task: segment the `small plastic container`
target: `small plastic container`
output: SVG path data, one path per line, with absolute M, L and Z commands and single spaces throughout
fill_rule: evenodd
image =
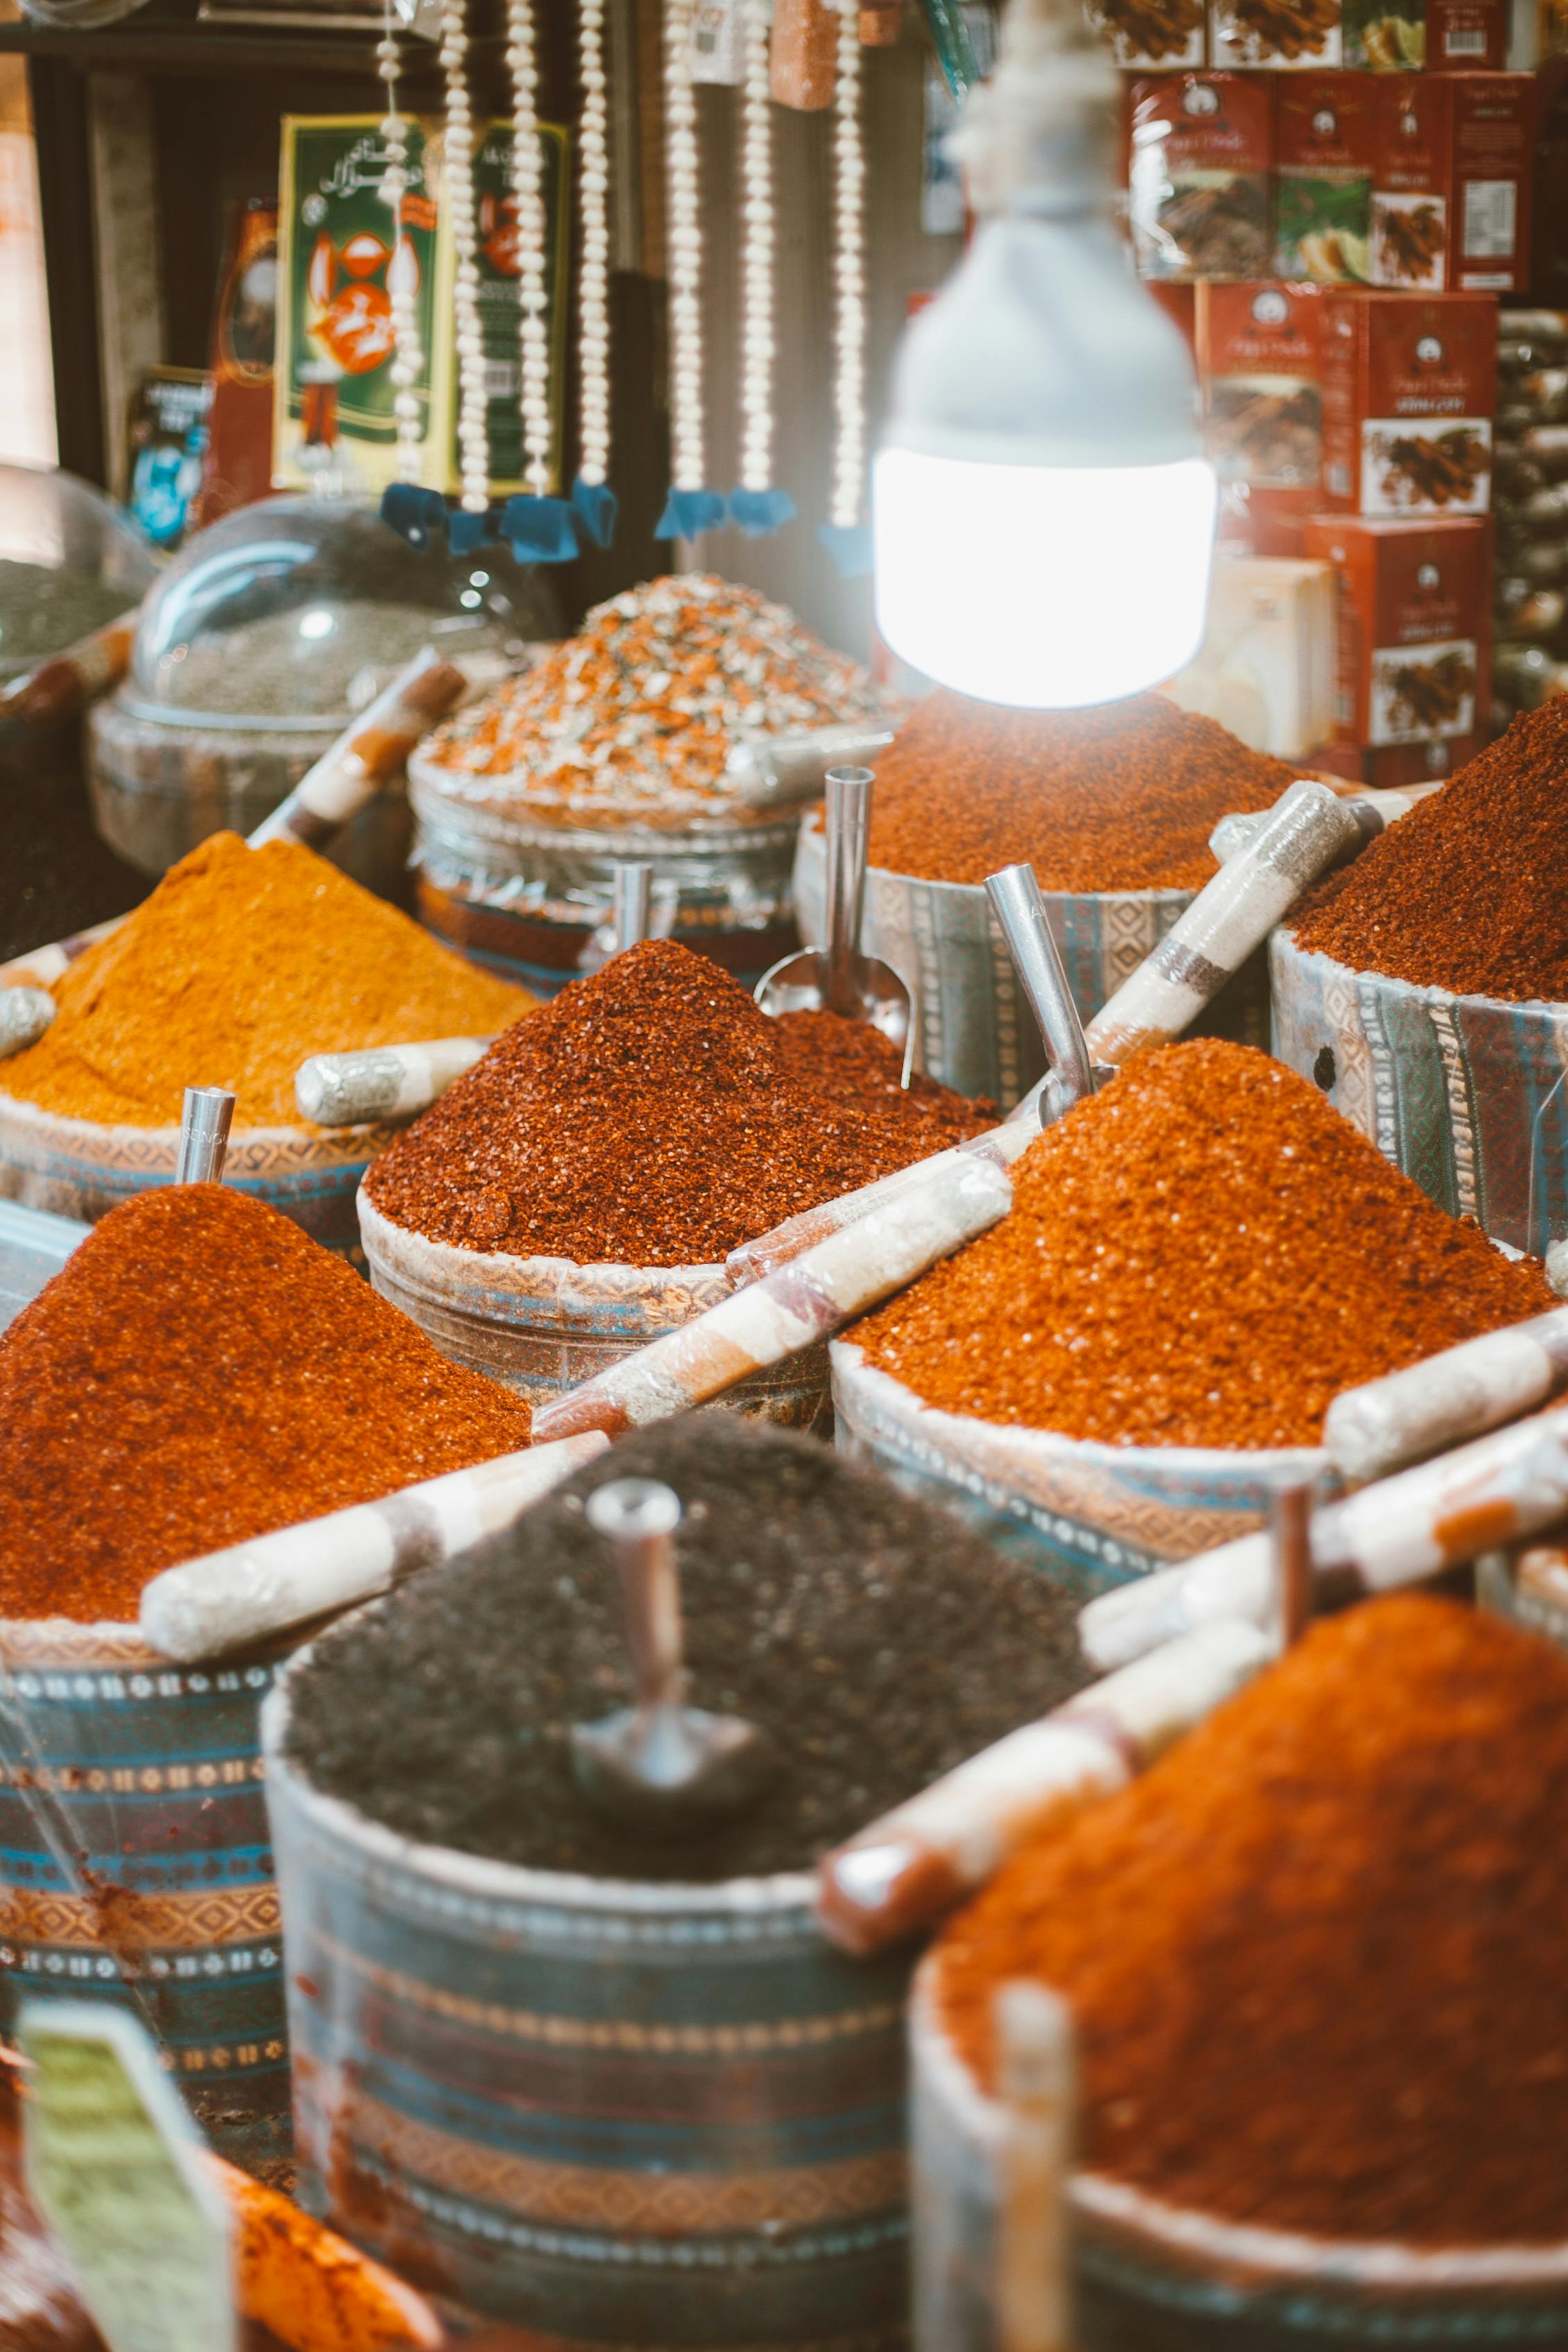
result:
M 362 1188 L 357 1203 L 362 1244 L 372 1286 L 420 1328 L 445 1357 L 510 1387 L 536 1406 L 544 1405 L 668 1330 L 694 1318 L 729 1295 L 730 1285 L 721 1265 L 647 1269 L 611 1264 L 584 1265 L 561 1258 L 468 1251 L 410 1232 L 381 1215 Z M 818 1345 L 735 1386 L 717 1404 L 778 1425 L 826 1432 L 828 1381 L 826 1349 Z
M 952 1414 L 925 1404 L 897 1379 L 869 1364 L 853 1339 L 829 1343 L 836 1443 L 842 1453 L 870 1459 L 908 1489 L 945 1504 L 993 1542 L 1086 1598 L 1262 1527 L 1272 1495 L 1286 1484 L 1315 1480 L 1323 1493 L 1332 1490 L 1328 1457 L 1321 1448 L 1237 1450 L 1117 1445 Z
M 1568 1228 L 1568 1005 L 1462 995 L 1347 967 L 1300 946 L 1288 928 L 1279 928 L 1270 940 L 1275 1055 L 1287 1066 L 1314 1081 L 1340 1111 L 1446 1211 L 1474 1219 L 1494 1240 L 1515 1251 L 1539 1255 Z
M 126 683 L 89 718 L 89 785 L 99 831 L 121 855 L 147 873 L 161 873 L 215 830 L 252 831 L 403 666 L 426 645 L 489 664 L 500 677 L 554 621 L 553 592 L 499 544 L 454 559 L 442 545 L 416 551 L 367 509 L 353 502 L 288 495 L 239 509 L 195 537 L 171 564 L 143 610 Z M 332 853 L 336 864 L 385 895 L 395 895 L 411 834 L 405 795 L 384 793 L 349 826 Z
M 67 472 L 0 463 L 0 684 L 13 681 L 139 604 L 159 570 L 153 551 L 125 515 L 97 490 Z M 76 719 L 42 724 L 0 721 L 0 773 L 45 772 L 68 757 L 75 738 Z

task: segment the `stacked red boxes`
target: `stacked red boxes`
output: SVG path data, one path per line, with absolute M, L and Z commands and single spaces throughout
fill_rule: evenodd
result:
M 1204 394 L 1207 446 L 1220 481 L 1220 536 L 1260 555 L 1299 557 L 1302 552 L 1302 527 L 1308 516 L 1322 509 L 1321 361 L 1323 296 L 1316 287 L 1284 280 L 1237 284 L 1203 284 L 1194 289 L 1195 346 Z
M 1534 76 L 1523 73 L 1466 73 L 1380 79 L 1373 86 L 1374 153 L 1370 275 L 1378 286 L 1407 292 L 1450 290 L 1506 294 L 1526 289 L 1530 283 L 1531 190 L 1536 110 Z

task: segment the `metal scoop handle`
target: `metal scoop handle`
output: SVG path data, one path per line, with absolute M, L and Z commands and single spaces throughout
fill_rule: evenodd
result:
M 618 955 L 649 937 L 651 884 L 654 866 L 648 861 L 616 861 L 613 868 L 611 921 L 614 942 L 613 954 Z
M 1096 1080 L 1084 1033 L 1031 865 L 1015 864 L 987 877 L 984 887 L 1002 929 L 1020 983 L 1040 1031 L 1051 1067 L 1051 1092 L 1059 1111 L 1094 1092 Z
M 177 1184 L 221 1181 L 236 1099 L 234 1093 L 219 1087 L 188 1087 L 184 1090 L 179 1150 L 174 1180 Z
M 862 1010 L 857 969 L 863 908 L 873 771 L 865 768 L 845 766 L 829 769 L 825 779 L 826 804 L 827 1009 L 848 1018 L 860 1018 Z
M 638 1711 L 644 1715 L 679 1705 L 684 1687 L 683 1633 L 679 1579 L 673 1538 L 682 1512 L 679 1499 L 670 1488 L 656 1481 L 626 1478 L 609 1482 L 593 1493 L 584 1507 L 590 1527 L 613 1543 L 622 1593 Z

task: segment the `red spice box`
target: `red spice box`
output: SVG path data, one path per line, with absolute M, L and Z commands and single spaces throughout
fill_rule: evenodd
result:
M 1123 68 L 1168 70 L 1203 67 L 1205 61 L 1205 0 L 1087 0 L 1089 16 L 1110 45 L 1117 64 Z
M 1270 246 L 1269 187 L 1273 159 L 1273 108 L 1269 84 L 1260 78 L 1209 73 L 1174 73 L 1133 79 L 1128 89 L 1129 216 L 1140 273 L 1153 279 L 1243 278 L 1267 275 Z
M 1306 552 L 1334 563 L 1340 581 L 1332 766 L 1383 787 L 1447 773 L 1481 747 L 1490 682 L 1491 528 L 1488 517 L 1422 521 L 1319 516 L 1304 526 Z
M 1424 63 L 1427 73 L 1502 69 L 1507 62 L 1509 12 L 1505 0 L 1426 0 Z
M 1425 296 L 1329 291 L 1322 299 L 1323 500 L 1326 508 L 1372 515 L 1479 514 L 1489 507 L 1493 417 L 1496 406 L 1497 309 L 1491 297 L 1458 294 Z
M 1208 449 L 1220 480 L 1221 536 L 1242 541 L 1259 555 L 1300 555 L 1301 520 L 1321 507 L 1321 348 L 1322 297 L 1319 289 L 1297 283 L 1201 284 L 1194 289 L 1196 351 L 1204 394 Z
M 1531 163 L 1535 122 L 1535 77 L 1527 73 L 1447 73 L 1380 80 L 1372 86 L 1376 119 L 1371 276 L 1377 285 L 1405 290 L 1513 291 L 1528 287 Z
M 1232 69 L 1309 70 L 1342 65 L 1342 0 L 1210 0 L 1210 62 L 1215 68 Z
M 1335 71 L 1302 75 L 1279 87 L 1276 114 L 1277 179 L 1274 275 L 1286 278 L 1305 278 L 1320 283 L 1363 283 L 1369 280 L 1374 152 L 1373 98 L 1379 85 L 1364 74 Z
M 1506 62 L 1508 16 L 1507 0 L 1343 0 L 1342 61 L 1347 68 L 1377 71 L 1452 71 L 1501 68 Z

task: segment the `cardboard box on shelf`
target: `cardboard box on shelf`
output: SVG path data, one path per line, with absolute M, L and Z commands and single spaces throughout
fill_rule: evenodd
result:
M 1339 67 L 1342 62 L 1342 0 L 1210 0 L 1209 59 L 1217 69 L 1307 70 Z
M 1220 482 L 1220 535 L 1262 557 L 1299 556 L 1302 520 L 1322 507 L 1321 331 L 1323 312 L 1321 290 L 1308 284 L 1271 281 L 1201 285 L 1194 289 L 1196 347 L 1208 447 Z
M 1507 61 L 1509 0 L 1343 0 L 1342 61 L 1347 68 L 1382 72 L 1454 71 L 1502 68 Z
M 1404 290 L 1514 292 L 1529 284 L 1531 188 L 1535 114 L 1534 78 L 1531 74 L 1452 72 L 1380 81 L 1372 86 L 1376 124 L 1371 276 L 1378 286 Z
M 1509 15 L 1508 0 L 1427 0 L 1424 64 L 1427 72 L 1450 72 L 1504 69 L 1508 62 Z
M 1331 562 L 1340 579 L 1333 731 L 1323 766 L 1378 786 L 1420 781 L 1449 772 L 1482 746 L 1490 700 L 1491 605 L 1491 531 L 1488 517 L 1424 520 L 1322 516 L 1309 520 L 1303 534 L 1309 555 Z
M 1215 719 L 1251 747 L 1287 760 L 1303 760 L 1333 725 L 1337 618 L 1334 573 L 1327 562 L 1258 558 L 1238 551 L 1222 551 L 1215 566 L 1207 625 L 1200 654 L 1163 689 L 1184 708 Z
M 1373 178 L 1374 136 L 1373 101 L 1377 85 L 1364 74 L 1336 71 L 1300 75 L 1278 89 L 1276 119 L 1275 276 L 1325 284 L 1367 282 Z
M 1110 45 L 1118 66 L 1143 71 L 1200 68 L 1205 65 L 1206 45 L 1205 0 L 1086 0 L 1089 16 Z
M 1262 78 L 1205 72 L 1164 74 L 1134 79 L 1127 91 L 1129 216 L 1139 272 L 1152 280 L 1257 278 L 1267 273 L 1270 246 L 1270 185 L 1273 159 L 1273 110 L 1270 87 Z
M 1489 509 L 1497 359 L 1496 307 L 1490 297 L 1454 294 L 1423 296 L 1330 292 L 1323 297 L 1322 365 L 1324 507 L 1369 515 L 1480 514 Z

